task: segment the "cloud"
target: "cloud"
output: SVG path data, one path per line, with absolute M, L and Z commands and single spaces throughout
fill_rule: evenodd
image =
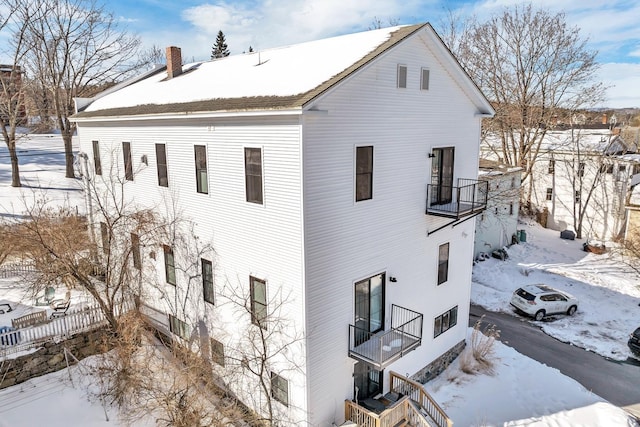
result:
M 640 107 L 640 86 L 638 83 L 638 76 L 640 76 L 640 64 L 620 63 L 606 63 L 601 66 L 599 74 L 600 79 L 607 85 L 613 86 L 607 91 L 608 99 L 604 102 L 604 106 L 619 108 L 628 107 Z

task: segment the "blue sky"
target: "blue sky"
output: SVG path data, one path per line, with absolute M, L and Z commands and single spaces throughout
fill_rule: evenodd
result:
M 391 21 L 406 24 L 429 22 L 437 29 L 449 9 L 466 17 L 474 15 L 482 19 L 502 10 L 506 6 L 522 3 L 514 0 L 479 0 L 475 1 L 453 0 L 237 0 L 233 1 L 201 0 L 108 0 L 106 6 L 129 30 L 140 36 L 145 47 L 175 45 L 182 48 L 183 57 L 186 61 L 208 59 L 218 30 L 224 31 L 231 54 L 241 53 L 251 46 L 256 50 L 280 46 L 368 29 L 376 18 L 387 24 Z M 602 65 L 601 80 L 612 87 L 608 90 L 608 100 L 605 105 L 612 107 L 640 107 L 640 2 L 633 0 L 534 0 L 535 6 L 548 9 L 554 12 L 565 12 L 568 25 L 580 28 L 582 37 L 589 38 L 589 48 L 599 51 L 598 60 Z

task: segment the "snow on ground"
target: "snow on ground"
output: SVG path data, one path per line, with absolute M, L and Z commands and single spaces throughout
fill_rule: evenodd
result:
M 4 142 L 0 142 L 0 219 L 19 218 L 25 213 L 25 202 L 29 207 L 37 200 L 41 200 L 43 196 L 54 206 L 59 206 L 68 201 L 70 207 L 74 207 L 81 213 L 85 213 L 85 207 L 80 179 L 71 179 L 65 178 L 65 158 L 62 137 L 55 134 L 35 134 L 18 138 L 16 145 L 19 162 L 19 169 L 22 187 L 11 187 L 11 165 L 7 147 Z
M 508 248 L 509 260 L 503 261 L 492 258 L 479 263 L 473 268 L 472 302 L 493 311 L 500 311 L 516 315 L 509 303 L 513 292 L 522 285 L 544 283 L 578 297 L 579 305 L 577 313 L 573 317 L 560 315 L 538 323 L 546 333 L 561 340 L 617 360 L 625 360 L 631 355 L 626 344 L 629 334 L 640 325 L 640 281 L 637 272 L 614 260 L 610 253 L 600 255 L 584 252 L 581 247 L 585 240 L 566 240 L 559 237 L 559 232 L 543 228 L 535 223 L 522 225 L 526 232 L 528 241 Z
M 573 426 L 590 427 L 627 427 L 636 426 L 622 409 L 610 404 L 586 389 L 576 381 L 563 375 L 559 371 L 524 356 L 513 349 L 499 342 L 495 342 L 493 360 L 495 364 L 493 374 L 483 373 L 474 375 L 464 373 L 460 368 L 462 356 L 455 360 L 444 373 L 424 386 L 454 422 L 455 426 L 483 426 L 569 427 Z M 469 327 L 468 340 L 473 329 Z
M 582 251 L 582 241 L 560 240 L 558 232 L 545 229 L 530 223 L 526 228 L 528 242 L 508 248 L 510 259 L 506 261 L 491 259 L 475 265 L 473 274 L 472 301 L 491 310 L 513 313 L 509 305 L 512 292 L 519 286 L 543 282 L 571 293 L 580 299 L 580 308 L 574 317 L 558 316 L 555 320 L 539 322 L 546 332 L 561 339 L 617 359 L 625 359 L 628 354 L 626 343 L 627 335 L 640 324 L 640 293 L 637 276 L 612 260 L 609 255 L 594 255 Z M 541 364 L 500 343 L 495 343 L 495 374 L 468 375 L 460 370 L 460 358 L 453 362 L 445 372 L 425 386 L 458 426 L 526 426 L 530 427 L 609 426 L 635 426 L 619 408 L 609 404 L 557 370 Z M 99 402 L 89 402 L 86 384 L 91 384 L 92 378 L 84 367 L 90 357 L 71 369 L 72 384 L 67 369 L 0 391 L 0 427 L 61 426 L 120 426 L 115 408 L 107 408 L 110 420 L 106 421 L 105 412 Z M 32 188 L 40 186 L 47 188 L 47 197 L 60 203 L 68 199 L 82 212 L 83 202 L 79 180 L 64 179 L 64 160 L 61 137 L 37 135 L 20 142 L 18 148 L 24 152 L 20 160 L 23 183 L 29 186 L 19 190 L 10 187 L 10 165 L 5 146 L 0 147 L 0 217 L 19 217 L 22 194 L 33 195 Z M 4 296 L 21 301 L 20 293 L 5 282 Z M 10 319 L 11 312 L 0 316 L 0 320 Z

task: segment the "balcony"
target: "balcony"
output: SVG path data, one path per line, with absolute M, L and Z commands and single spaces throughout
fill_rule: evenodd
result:
M 465 179 L 458 179 L 458 187 L 428 184 L 426 214 L 431 215 L 447 217 L 457 219 L 477 213 L 486 210 L 488 189 L 488 181 Z
M 423 315 L 414 311 L 392 304 L 391 329 L 374 333 L 369 332 L 354 325 L 349 325 L 349 357 L 370 364 L 380 371 L 384 369 L 396 360 L 421 345 Z

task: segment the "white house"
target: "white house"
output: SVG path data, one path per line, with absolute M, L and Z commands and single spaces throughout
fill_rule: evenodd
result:
M 513 237 L 517 232 L 522 167 L 512 167 L 493 161 L 485 159 L 480 159 L 479 178 L 488 182 L 487 208 L 476 220 L 474 255 L 475 259 L 483 259 L 481 254 L 490 255 L 493 250 L 501 248 L 512 243 Z
M 381 29 L 182 66 L 179 48 L 168 48 L 168 64 L 91 99 L 79 100 L 76 120 L 81 148 L 93 165 L 99 160 L 102 174 L 111 169 L 123 171 L 125 195 L 139 204 L 167 211 L 178 210 L 193 222 L 198 242 L 210 242 L 216 253 L 201 261 L 200 305 L 188 309 L 176 308 L 163 299 L 146 301 L 171 319 L 171 329 L 182 336 L 199 322 L 206 326 L 221 365 L 226 355 L 236 354 L 247 332 L 260 327 L 255 324 L 276 309 L 283 331 L 275 332 L 271 323 L 263 325 L 273 346 L 289 343 L 269 361 L 271 393 L 279 417 L 289 425 L 330 426 L 354 417 L 366 406 L 373 409 L 383 402 L 372 398 L 391 391 L 390 371 L 426 381 L 463 349 L 468 321 L 475 217 L 486 207 L 486 184 L 477 180 L 481 120 L 494 114 L 491 105 L 458 64 L 429 23 Z M 182 294 L 189 278 L 173 267 L 181 255 L 169 247 L 144 249 L 144 259 L 157 268 L 156 276 L 171 293 Z M 264 412 L 264 400 L 253 378 L 227 384 L 257 412 Z M 228 304 L 230 290 L 250 296 L 252 314 L 241 315 Z M 214 368 L 223 377 L 231 362 Z
M 608 129 L 575 129 L 569 130 L 548 131 L 542 144 L 540 155 L 533 169 L 534 182 L 532 202 L 539 210 L 548 212 L 547 226 L 558 230 L 571 229 L 576 231 L 581 221 L 582 238 L 601 240 L 615 239 L 623 236 L 626 222 L 626 204 L 634 175 L 640 174 L 640 165 L 634 144 L 628 144 L 617 134 Z

